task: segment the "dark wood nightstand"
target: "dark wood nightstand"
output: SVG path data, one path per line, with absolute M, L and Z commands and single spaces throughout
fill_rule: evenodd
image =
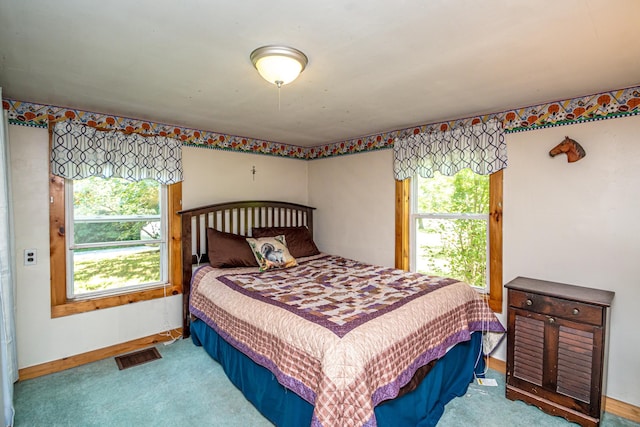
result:
M 512 400 L 521 400 L 534 405 L 548 413 L 562 417 L 585 426 L 599 426 L 602 412 L 602 397 L 605 391 L 609 307 L 614 296 L 613 292 L 522 277 L 518 277 L 504 286 L 508 289 L 507 378 L 506 397 Z

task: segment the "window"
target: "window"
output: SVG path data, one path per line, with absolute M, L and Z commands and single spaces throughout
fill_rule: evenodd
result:
M 167 283 L 167 253 L 166 188 L 151 179 L 133 182 L 118 178 L 105 179 L 96 176 L 81 180 L 66 180 L 67 244 L 67 296 L 68 300 L 118 293 L 124 291 L 151 287 Z
M 177 213 L 181 205 L 182 157 L 182 143 L 176 139 L 154 135 L 145 135 L 117 130 L 100 129 L 71 121 L 60 121 L 50 125 L 50 261 L 52 318 L 167 296 L 181 292 L 180 219 Z M 144 259 L 133 263 L 138 271 L 118 275 L 114 264 L 122 261 L 123 257 L 106 262 L 108 250 L 121 254 L 126 250 L 144 252 L 152 266 L 146 265 Z M 127 193 L 134 193 L 145 187 L 145 179 L 153 179 L 166 186 L 166 198 L 162 196 L 164 190 L 149 191 L 157 200 L 156 206 L 140 201 L 143 196 L 139 194 L 137 202 L 122 203 Z M 123 178 L 140 183 L 129 187 L 119 179 L 110 180 L 101 178 Z M 91 251 L 100 256 L 95 260 L 83 262 Z M 163 231 L 158 236 L 154 231 L 158 223 Z M 147 241 L 143 236 L 143 232 L 153 237 Z
M 464 169 L 453 176 L 445 176 L 436 172 L 433 178 L 426 179 L 419 176 L 413 179 L 411 225 L 411 239 L 412 245 L 411 270 L 434 275 L 454 278 L 469 283 L 481 292 L 488 292 L 488 281 L 489 215 L 489 177 L 473 173 L 470 169 Z
M 117 178 L 104 179 L 95 177 L 74 181 L 50 175 L 50 212 L 51 290 L 52 317 L 58 317 L 181 293 L 180 221 L 177 213 L 181 208 L 181 183 L 162 186 L 151 180 L 131 182 Z
M 436 229 L 443 228 L 453 228 L 452 222 L 437 224 L 440 219 L 455 221 L 470 219 L 466 226 L 480 227 L 483 220 L 483 215 L 488 215 L 488 247 L 487 251 L 488 257 L 487 267 L 489 272 L 488 277 L 488 303 L 494 312 L 502 312 L 502 190 L 503 174 L 502 169 L 489 176 L 489 198 L 488 211 L 467 216 L 462 215 L 457 219 L 451 212 L 424 214 L 413 213 L 413 221 L 411 208 L 414 198 L 411 190 L 414 179 L 406 179 L 402 181 L 396 181 L 396 268 L 411 270 L 411 257 L 420 258 L 419 248 L 412 244 L 411 236 L 412 222 L 416 223 L 415 228 L 419 228 L 418 221 L 420 217 L 437 220 L 429 226 Z M 435 251 L 442 245 L 440 241 L 434 240 L 437 244 L 433 245 Z M 430 239 L 440 239 L 436 237 L 422 237 L 422 241 Z M 441 265 L 451 262 L 446 260 L 439 261 Z M 434 260 L 434 264 L 438 264 L 438 260 Z M 418 270 L 422 267 L 415 266 Z

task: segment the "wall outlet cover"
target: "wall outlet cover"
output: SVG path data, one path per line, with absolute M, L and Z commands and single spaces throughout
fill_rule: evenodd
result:
M 25 249 L 24 252 L 24 264 L 25 266 L 38 264 L 37 263 L 37 250 L 35 249 Z

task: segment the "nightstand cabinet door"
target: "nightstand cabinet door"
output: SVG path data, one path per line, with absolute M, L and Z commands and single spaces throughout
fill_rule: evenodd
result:
M 506 286 L 509 290 L 507 362 L 507 397 L 513 400 L 518 399 L 537 406 L 546 412 L 563 417 L 586 426 L 598 426 L 601 417 L 604 373 L 606 350 L 605 342 L 608 308 L 614 293 L 524 278 L 517 278 Z M 593 291 L 602 292 L 595 300 L 587 298 Z

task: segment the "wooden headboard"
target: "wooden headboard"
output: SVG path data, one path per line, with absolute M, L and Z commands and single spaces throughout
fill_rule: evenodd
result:
M 313 237 L 313 212 L 315 208 L 293 203 L 273 201 L 240 201 L 215 204 L 180 211 L 182 228 L 182 262 L 183 272 L 182 276 L 183 290 L 183 336 L 188 338 L 190 321 L 189 312 L 189 301 L 192 272 L 194 264 L 208 263 L 206 235 L 206 229 L 210 227 L 225 232 L 247 236 L 251 236 L 252 227 L 268 227 L 307 226 Z

